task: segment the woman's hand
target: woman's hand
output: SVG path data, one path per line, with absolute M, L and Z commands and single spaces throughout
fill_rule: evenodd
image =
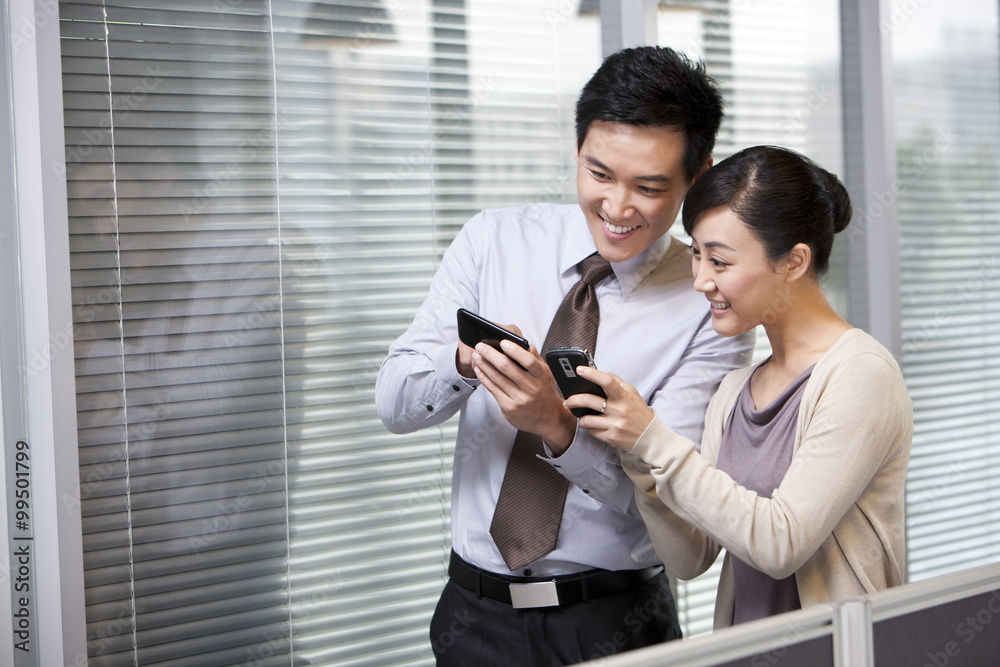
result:
M 592 394 L 578 394 L 565 399 L 564 404 L 567 408 L 586 407 L 603 414 L 595 415 L 586 415 L 580 418 L 579 425 L 601 440 L 622 451 L 629 451 L 654 418 L 655 414 L 636 389 L 613 374 L 606 373 L 590 367 L 581 366 L 576 369 L 578 375 L 601 386 L 607 396 L 607 400 Z

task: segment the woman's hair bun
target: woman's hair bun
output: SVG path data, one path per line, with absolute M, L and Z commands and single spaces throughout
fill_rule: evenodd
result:
M 843 231 L 851 222 L 853 215 L 853 211 L 848 192 L 842 182 L 833 174 L 825 170 L 819 170 L 824 176 L 827 183 L 826 189 L 831 202 L 832 208 L 831 212 L 834 231 L 836 233 Z

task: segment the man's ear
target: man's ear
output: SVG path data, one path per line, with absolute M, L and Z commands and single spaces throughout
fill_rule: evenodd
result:
M 691 185 L 710 168 L 713 164 L 713 160 L 712 156 L 709 156 L 698 172 L 695 175 L 691 182 Z
M 784 262 L 787 271 L 785 279 L 789 282 L 799 279 L 808 273 L 811 266 L 811 250 L 809 246 L 803 243 L 797 243 L 789 252 Z

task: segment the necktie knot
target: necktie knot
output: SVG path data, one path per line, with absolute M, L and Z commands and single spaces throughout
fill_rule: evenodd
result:
M 598 253 L 594 253 L 586 258 L 580 263 L 581 281 L 587 284 L 596 285 L 612 273 L 612 268 L 609 262 L 602 257 Z

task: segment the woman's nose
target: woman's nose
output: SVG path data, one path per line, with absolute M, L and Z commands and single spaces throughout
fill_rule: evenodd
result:
M 714 281 L 708 271 L 707 262 L 695 260 L 693 264 L 694 282 L 694 287 L 698 292 L 706 293 L 715 290 Z

